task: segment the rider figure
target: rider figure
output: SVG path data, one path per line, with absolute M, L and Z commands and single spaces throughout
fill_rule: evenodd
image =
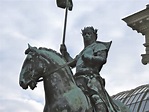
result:
M 92 27 L 86 27 L 82 30 L 82 34 L 84 41 L 84 48 L 80 53 L 79 55 L 78 55 L 73 59 L 69 54 L 67 51 L 66 47 L 63 43 L 61 46 L 60 50 L 63 56 L 67 62 L 71 62 L 69 61 L 73 62 L 68 65 L 71 67 L 75 67 L 76 65 L 76 72 L 74 76 L 76 82 L 78 86 L 79 87 L 80 87 L 85 94 L 89 96 L 92 102 L 96 112 L 118 112 L 119 109 L 118 108 L 113 102 L 108 94 L 105 89 L 105 83 L 104 79 L 100 76 L 99 72 L 101 71 L 102 66 L 106 63 L 109 49 L 111 45 L 112 42 L 106 42 L 96 41 L 97 39 L 97 29 L 95 29 Z

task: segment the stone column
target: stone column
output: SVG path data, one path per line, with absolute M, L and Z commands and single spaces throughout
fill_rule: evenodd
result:
M 145 39 L 146 43 L 142 44 L 146 47 L 146 54 L 142 54 L 141 57 L 142 55 L 142 62 L 145 66 L 148 62 L 149 64 L 149 29 L 148 31 L 145 35 Z

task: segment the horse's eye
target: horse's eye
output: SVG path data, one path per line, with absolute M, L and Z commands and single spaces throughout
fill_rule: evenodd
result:
M 32 71 L 33 70 L 32 67 L 29 67 L 29 71 Z
M 33 59 L 30 59 L 31 62 L 33 62 Z
M 32 56 L 30 55 L 28 55 L 28 59 L 31 60 L 32 58 Z

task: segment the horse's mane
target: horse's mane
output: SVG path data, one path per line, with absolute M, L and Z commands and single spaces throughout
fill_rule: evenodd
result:
M 61 54 L 54 50 L 49 48 L 42 47 L 36 48 L 35 46 L 35 49 L 39 50 L 39 55 L 41 55 L 48 60 L 51 60 L 49 62 L 52 60 L 52 61 L 56 61 L 57 64 L 58 62 L 58 66 L 62 65 L 66 65 L 62 68 L 67 68 L 65 69 L 70 76 L 70 78 L 74 83 L 74 79 L 72 78 L 73 74 L 73 73 L 70 68 L 66 63 L 68 63 L 66 61 Z M 49 59 L 49 56 L 51 55 L 48 55 L 52 53 L 54 53 L 54 56 L 55 54 L 57 58 L 53 57 L 56 59 L 51 58 Z M 30 49 L 27 49 L 25 52 L 25 54 L 28 54 L 30 51 Z M 44 52 L 45 51 L 47 52 Z
M 49 49 L 44 47 L 39 47 L 38 49 L 37 47 L 31 47 L 29 48 L 25 51 L 25 54 L 28 54 L 29 52 L 37 52 L 37 54 L 41 55 L 46 58 L 49 59 L 50 53 L 51 55 L 53 54 L 57 56 L 57 59 L 55 58 L 56 60 L 55 61 L 57 62 L 60 63 L 58 62 L 58 59 L 61 59 L 59 61 L 62 61 L 63 60 L 66 63 L 66 60 L 63 58 L 63 56 L 59 53 L 58 52 L 52 49 Z M 52 54 L 51 53 L 52 53 Z M 53 60 L 53 59 L 52 60 Z
M 64 61 L 65 63 L 66 61 L 62 56 L 61 54 L 56 51 L 55 50 L 43 47 L 39 47 L 38 49 L 40 50 L 44 50 L 48 52 L 52 52 L 56 54 L 56 55 L 60 57 L 60 59 Z M 69 66 L 66 66 L 70 69 L 67 69 L 67 72 L 71 74 L 73 74 Z M 72 80 L 74 81 L 73 78 Z M 64 64 L 64 63 L 63 62 L 63 64 Z
M 43 47 L 39 47 L 39 50 L 44 50 L 49 52 L 53 52 L 54 53 L 62 58 L 62 55 L 56 51 L 52 49 Z

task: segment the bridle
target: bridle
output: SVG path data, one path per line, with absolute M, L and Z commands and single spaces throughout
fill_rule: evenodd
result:
M 47 70 L 47 68 L 51 67 L 49 66 L 51 62 L 51 61 L 47 59 L 44 55 L 35 54 L 35 56 L 31 56 L 35 58 L 33 59 L 34 58 L 30 59 L 35 61 L 31 61 L 32 68 L 31 66 L 32 70 L 34 68 L 36 68 L 36 64 L 40 62 L 41 61 L 42 62 L 43 74 L 45 74 L 45 73 Z M 44 75 L 42 76 L 43 78 L 41 79 L 36 80 L 39 76 L 40 78 L 40 75 L 37 75 L 36 77 L 34 70 L 33 70 L 31 74 L 31 81 L 35 82 L 39 82 L 43 81 L 43 79 L 45 77 L 49 76 L 49 73 L 48 75 Z M 31 54 L 30 53 L 30 55 L 31 55 Z
M 46 57 L 46 56 L 39 52 L 36 48 L 29 46 L 29 48 L 25 51 L 28 51 L 24 53 L 27 54 L 30 52 L 35 53 L 36 57 L 37 58 L 41 60 L 44 60 L 46 63 L 47 64 L 43 66 L 46 67 L 42 69 L 44 69 L 43 72 L 44 73 L 46 72 L 47 68 L 51 67 L 49 66 L 51 62 L 52 64 L 52 61 Z M 60 69 L 70 65 L 72 62 L 73 61 L 69 62 L 68 62 L 63 65 L 62 65 L 59 67 L 55 69 L 46 75 L 42 76 L 43 78 L 42 79 L 38 79 L 37 82 L 39 82 L 43 81 L 43 79 L 49 76 L 54 73 Z M 35 81 L 36 77 L 35 79 L 34 75 L 32 75 L 31 79 Z M 35 63 L 32 64 L 35 66 Z

